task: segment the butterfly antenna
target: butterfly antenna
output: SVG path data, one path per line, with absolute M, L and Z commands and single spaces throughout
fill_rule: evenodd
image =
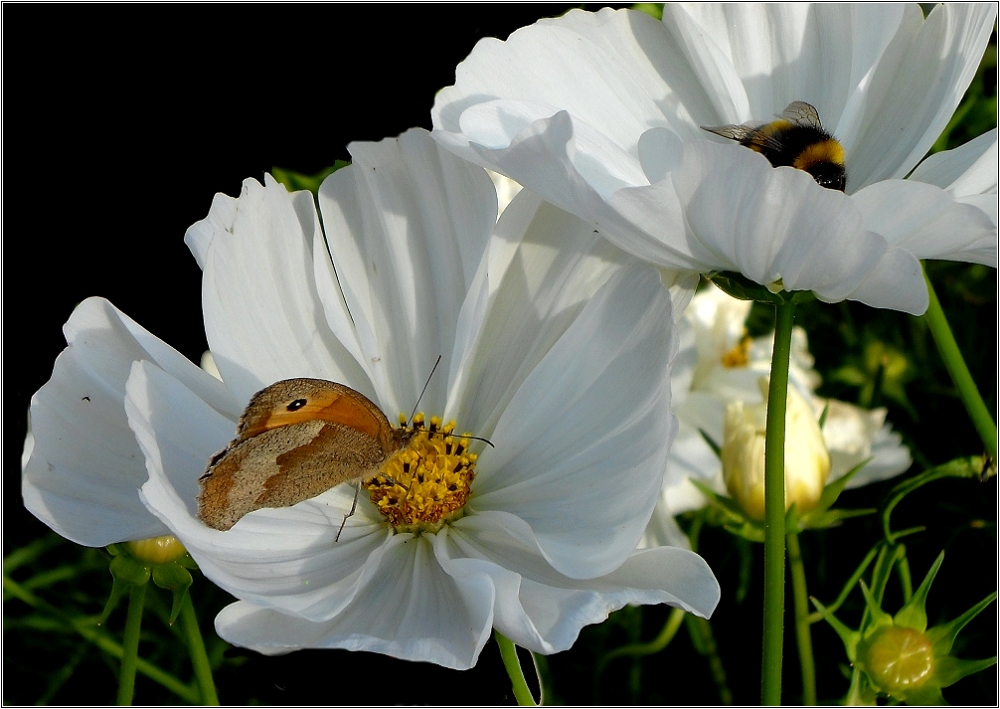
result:
M 490 446 L 490 447 L 495 448 L 495 445 L 489 439 L 468 434 L 449 434 L 454 438 L 458 438 L 476 440 L 484 442 Z
M 412 412 L 407 422 L 407 428 L 409 427 L 413 420 L 423 396 L 425 394 L 431 380 L 443 356 L 439 355 L 438 356 L 435 363 L 423 387 Z

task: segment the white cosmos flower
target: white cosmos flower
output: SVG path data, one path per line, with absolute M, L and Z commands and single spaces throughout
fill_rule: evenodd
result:
M 759 380 L 769 376 L 773 343 L 771 335 L 752 339 L 746 335 L 745 322 L 753 303 L 736 299 L 710 284 L 693 298 L 683 317 L 680 349 L 674 363 L 673 405 L 681 424 L 670 454 L 662 493 L 644 539 L 644 545 L 668 544 L 683 545 L 685 539 L 673 519 L 674 515 L 704 506 L 706 497 L 689 481 L 693 479 L 722 494 L 727 494 L 719 456 L 704 439 L 702 432 L 720 449 L 725 442 L 725 422 L 727 406 L 738 401 L 749 407 L 764 403 Z M 868 461 L 847 483 L 848 490 L 888 478 L 908 470 L 912 462 L 908 449 L 886 421 L 886 408 L 867 410 L 842 401 L 817 396 L 815 392 L 822 380 L 814 369 L 805 331 L 795 326 L 792 335 L 789 377 L 790 386 L 806 401 L 817 421 L 827 410 L 821 433 L 830 456 L 829 483 L 842 477 L 861 462 Z
M 608 245 L 589 225 L 526 192 L 511 203 L 498 223 L 496 191 L 485 171 L 444 151 L 423 131 L 413 130 L 396 139 L 351 145 L 354 164 L 335 173 L 320 188 L 318 212 L 313 195 L 247 179 L 239 199 L 218 195 L 207 218 L 191 227 L 186 239 L 203 269 L 205 330 L 222 382 L 180 357 L 101 299 L 82 303 L 66 328 L 70 344 L 33 408 L 35 441 L 24 469 L 25 489 L 38 490 L 33 512 L 56 525 L 56 498 L 103 533 L 77 539 L 97 544 L 170 531 L 181 540 L 207 576 L 240 599 L 217 617 L 216 630 L 230 642 L 273 654 L 310 646 L 362 649 L 459 668 L 471 667 L 494 628 L 524 647 L 547 654 L 570 647 L 581 629 L 627 603 L 668 603 L 708 616 L 719 599 L 719 586 L 703 559 L 679 547 L 635 551 L 653 507 L 677 424 L 670 411 L 669 365 L 676 348 L 670 298 L 656 271 Z M 223 533 L 197 519 L 198 480 L 212 456 L 225 447 L 251 394 L 280 379 L 309 376 L 341 382 L 365 394 L 391 417 L 413 408 L 437 355 L 444 357 L 419 406 L 493 442 L 495 449 L 479 443 L 471 498 L 435 532 L 396 532 L 364 494 L 337 541 L 356 488 L 346 484 L 288 508 L 256 510 Z M 120 508 L 143 522 L 116 522 L 96 498 L 113 487 Z M 85 404 L 104 416 L 84 417 Z
M 678 273 L 733 271 L 772 289 L 809 290 L 823 301 L 855 300 L 914 313 L 924 312 L 928 298 L 917 258 L 943 258 L 997 265 L 997 132 L 929 162 L 905 180 L 945 127 L 977 68 L 996 16 L 996 3 L 938 5 L 925 18 L 916 4 L 666 4 L 662 22 L 635 11 L 572 12 L 516 31 L 508 40 L 482 39 L 456 71 L 456 84 L 439 92 L 432 113 L 435 137 L 458 154 L 507 175 L 592 224 L 616 244 L 639 257 Z M 700 126 L 767 123 L 794 100 L 814 104 L 825 126 L 844 146 L 848 179 L 846 194 L 820 187 L 802 170 L 771 167 L 764 156 L 701 130 Z

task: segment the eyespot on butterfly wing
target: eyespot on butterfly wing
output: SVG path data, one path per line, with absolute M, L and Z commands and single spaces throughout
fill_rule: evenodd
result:
M 377 475 L 387 460 L 406 447 L 413 433 L 392 427 L 380 409 L 362 394 L 344 385 L 324 380 L 299 378 L 280 381 L 260 391 L 252 397 L 238 424 L 236 438 L 209 462 L 208 469 L 199 479 L 198 516 L 207 525 L 218 530 L 226 531 L 248 513 L 258 509 L 290 506 L 318 495 L 342 483 L 368 479 Z

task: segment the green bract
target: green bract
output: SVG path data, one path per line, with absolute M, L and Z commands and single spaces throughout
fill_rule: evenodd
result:
M 114 556 L 109 566 L 113 579 L 112 590 L 101 617 L 103 623 L 129 587 L 146 584 L 151 578 L 158 587 L 171 591 L 173 595 L 170 623 L 174 623 L 180 611 L 182 603 L 193 580 L 188 569 L 198 568 L 181 543 L 173 535 L 109 545 L 107 549 Z
M 996 664 L 996 657 L 979 660 L 961 660 L 950 655 L 955 638 L 965 625 L 997 598 L 995 592 L 952 621 L 928 629 L 925 606 L 930 587 L 944 559 L 943 551 L 932 566 L 920 586 L 898 612 L 891 616 L 880 608 L 885 577 L 876 581 L 872 591 L 862 580 L 860 584 L 865 597 L 867 610 L 859 630 L 852 630 L 836 619 L 832 612 L 814 599 L 814 603 L 843 641 L 849 659 L 854 665 L 851 688 L 845 703 L 874 705 L 878 694 L 911 704 L 935 705 L 946 704 L 941 689 L 955 683 L 959 679 Z

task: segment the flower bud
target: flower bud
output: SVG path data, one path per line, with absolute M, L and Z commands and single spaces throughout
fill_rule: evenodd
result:
M 149 565 L 158 565 L 171 563 L 186 554 L 186 550 L 182 543 L 173 536 L 169 535 L 135 541 L 125 542 L 124 546 L 130 556 L 140 562 Z
M 932 676 L 934 669 L 934 655 L 932 643 L 925 634 L 911 628 L 895 626 L 890 626 L 881 629 L 859 647 L 859 664 L 877 688 L 893 696 L 905 695 L 905 691 L 919 688 Z
M 764 476 L 764 456 L 766 425 L 766 402 L 746 405 L 742 400 L 727 404 L 724 434 L 724 443 L 721 450 L 724 480 L 729 493 L 752 519 L 763 520 L 765 515 Z M 786 510 L 795 502 L 800 513 L 813 509 L 819 501 L 830 470 L 830 458 L 818 424 L 809 405 L 793 387 L 789 387 L 787 399 L 785 441 L 785 500 Z M 766 398 L 767 378 L 762 378 L 759 383 Z

